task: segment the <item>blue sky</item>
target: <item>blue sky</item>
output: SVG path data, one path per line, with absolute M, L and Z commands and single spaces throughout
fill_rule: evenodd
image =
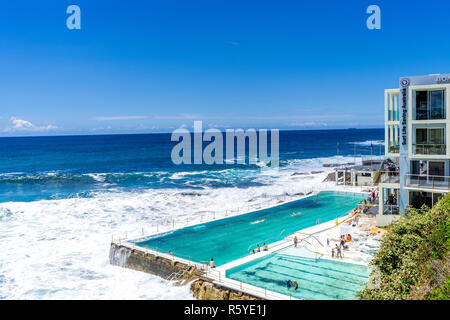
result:
M 303 1 L 267 0 L 115 1 L 54 0 L 28 1 L 3 2 L 0 14 L 0 136 L 21 135 L 169 132 L 180 126 L 192 126 L 194 120 L 204 120 L 204 127 L 231 128 L 241 127 L 295 129 L 383 127 L 383 92 L 385 88 L 397 87 L 399 76 L 450 72 L 449 1 Z M 81 9 L 81 30 L 67 30 L 66 25 L 66 7 L 76 3 Z M 367 30 L 366 25 L 366 9 L 371 3 L 381 7 L 381 30 Z

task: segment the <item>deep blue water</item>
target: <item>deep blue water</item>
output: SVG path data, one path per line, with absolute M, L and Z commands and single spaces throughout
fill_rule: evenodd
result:
M 202 188 L 206 185 L 213 188 L 230 187 L 244 188 L 261 184 L 244 172 L 262 170 L 259 166 L 231 164 L 217 165 L 174 165 L 170 157 L 172 149 L 176 142 L 170 142 L 170 134 L 141 134 L 139 135 L 107 135 L 85 136 L 38 137 L 0 138 L 0 202 L 15 201 L 32 201 L 46 199 L 59 199 L 75 197 L 90 197 L 95 192 L 121 189 L 130 190 L 145 188 Z M 345 156 L 379 154 L 385 149 L 380 149 L 379 141 L 384 139 L 384 129 L 352 129 L 345 130 L 281 131 L 279 140 L 280 146 L 280 167 L 289 166 L 292 160 L 332 157 L 337 155 L 337 145 L 339 142 L 339 155 Z M 186 174 L 174 180 L 174 174 L 200 170 L 194 178 Z M 224 173 L 228 169 L 232 169 L 232 173 L 228 172 Z M 374 141 L 373 148 L 370 141 Z M 213 177 L 217 179 L 206 179 Z

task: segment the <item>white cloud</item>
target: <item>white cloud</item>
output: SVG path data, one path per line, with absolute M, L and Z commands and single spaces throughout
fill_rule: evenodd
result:
M 15 129 L 23 129 L 32 128 L 35 126 L 30 122 L 25 120 L 19 119 L 14 118 L 16 117 L 11 117 L 10 120 L 13 125 L 12 128 Z
M 328 126 L 328 124 L 323 122 L 306 122 L 302 123 L 291 123 L 290 126 L 295 127 L 324 127 Z
M 52 125 L 42 126 L 37 126 L 28 121 L 23 119 L 19 119 L 15 117 L 10 117 L 11 126 L 5 127 L 4 132 L 29 131 L 27 132 L 43 132 L 58 129 L 58 127 Z
M 231 126 L 227 125 L 210 124 L 209 124 L 208 125 L 209 128 L 222 129 L 231 128 Z
M 141 119 L 145 119 L 149 117 L 145 116 L 104 116 L 102 117 L 95 117 L 94 120 L 101 121 L 106 121 L 123 120 L 128 120 Z

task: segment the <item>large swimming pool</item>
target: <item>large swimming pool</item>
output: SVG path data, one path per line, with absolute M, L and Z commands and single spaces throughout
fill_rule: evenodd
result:
M 243 257 L 249 254 L 249 246 L 258 242 L 261 247 L 263 242 L 269 244 L 281 240 L 288 235 L 305 228 L 315 225 L 319 218 L 321 223 L 343 216 L 356 206 L 360 200 L 364 199 L 364 195 L 360 194 L 331 192 L 321 192 L 316 195 L 270 208 L 184 228 L 157 235 L 144 241 L 136 241 L 136 245 L 166 253 L 169 251 L 176 256 L 201 263 L 205 263 L 213 257 L 217 266 Z
M 262 258 L 250 262 L 228 270 L 226 273 L 228 278 L 246 283 L 297 298 L 309 300 L 351 300 L 356 298 L 355 294 L 364 288 L 370 274 L 370 270 L 367 266 L 339 262 L 330 260 L 320 259 L 315 259 L 314 254 L 301 247 L 294 248 L 290 248 L 279 251 Z M 287 283 L 288 280 L 296 280 L 299 286 L 297 291 L 292 287 L 288 290 Z

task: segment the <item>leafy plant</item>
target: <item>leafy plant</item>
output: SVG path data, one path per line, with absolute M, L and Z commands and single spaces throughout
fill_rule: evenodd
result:
M 391 225 L 382 241 L 379 251 L 371 263 L 373 268 L 371 279 L 365 289 L 358 294 L 361 299 L 431 299 L 437 297 L 444 299 L 448 294 L 449 257 L 448 255 L 450 242 L 449 238 L 450 230 L 450 194 L 436 204 L 431 210 L 425 206 L 420 209 L 408 208 L 407 214 Z

